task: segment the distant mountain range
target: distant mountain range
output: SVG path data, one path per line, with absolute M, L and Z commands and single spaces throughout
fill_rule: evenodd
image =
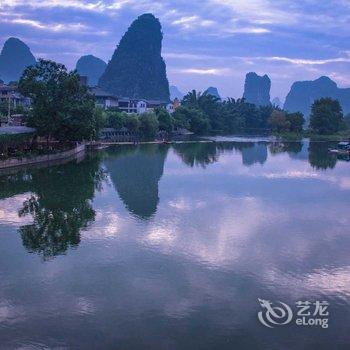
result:
M 350 88 L 343 89 L 338 87 L 336 83 L 328 77 L 323 76 L 313 81 L 300 81 L 293 84 L 290 91 L 287 96 L 285 101 L 284 108 L 290 112 L 302 112 L 307 120 L 311 110 L 311 106 L 315 100 L 324 97 L 330 97 L 334 99 L 338 99 L 342 107 L 345 114 L 350 113 Z
M 20 40 L 16 38 L 11 37 L 5 42 L 2 50 L 0 56 L 0 79 L 7 83 L 11 81 L 18 81 L 26 67 L 35 64 L 36 60 L 29 48 L 25 43 Z
M 79 74 L 83 76 L 87 76 L 88 80 L 88 85 L 90 86 L 94 86 L 98 85 L 98 82 L 101 76 L 104 72 L 107 66 L 107 64 L 102 60 L 92 55 L 86 55 L 81 57 L 80 57 L 76 64 L 76 69 Z
M 108 65 L 102 60 L 92 55 L 83 56 L 77 61 L 76 68 L 79 74 L 87 76 L 89 86 L 98 84 L 104 89 L 118 96 L 133 98 L 141 98 L 157 100 L 182 99 L 184 95 L 176 86 L 169 86 L 166 74 L 166 65 L 161 55 L 162 41 L 163 37 L 159 20 L 151 14 L 144 14 L 134 21 L 122 38 Z M 312 103 L 322 97 L 330 97 L 339 100 L 345 114 L 350 113 L 350 88 L 339 88 L 335 82 L 328 77 L 324 76 L 312 81 L 300 81 L 293 84 L 284 104 L 284 108 L 290 112 L 301 111 L 308 120 Z M 6 83 L 18 80 L 26 67 L 35 64 L 36 60 L 29 47 L 20 39 L 11 37 L 5 42 L 0 55 L 0 79 Z M 254 72 L 250 72 L 246 76 L 243 96 L 247 102 L 253 103 L 259 106 L 270 105 L 270 99 L 271 79 L 266 75 L 260 76 Z M 220 98 L 217 88 L 210 87 L 205 91 Z M 276 97 L 271 104 L 282 107 L 281 101 Z

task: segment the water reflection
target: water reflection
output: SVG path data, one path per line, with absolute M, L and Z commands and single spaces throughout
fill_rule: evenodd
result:
M 95 191 L 99 189 L 108 174 L 120 199 L 130 213 L 139 219 L 148 220 L 156 214 L 159 203 L 159 183 L 163 175 L 166 158 L 170 148 L 186 166 L 204 168 L 219 162 L 221 157 L 235 153 L 241 155 L 241 162 L 246 168 L 257 164 L 264 165 L 269 159 L 281 154 L 288 154 L 291 159 L 298 159 L 304 162 L 308 161 L 312 168 L 319 171 L 335 168 L 338 158 L 328 152 L 328 147 L 335 146 L 325 142 L 249 142 L 203 142 L 185 144 L 163 145 L 124 146 L 109 148 L 103 155 L 90 157 L 79 163 L 74 162 L 64 165 L 14 172 L 12 174 L 0 176 L 0 199 L 25 194 L 26 198 L 18 212 L 20 218 L 29 217 L 33 220 L 19 228 L 23 244 L 28 251 L 38 253 L 45 259 L 64 253 L 70 248 L 77 247 L 80 242 L 80 232 L 88 228 L 95 220 L 95 212 L 91 206 Z M 265 172 L 259 175 L 270 179 L 305 178 L 322 178 L 317 173 L 289 169 L 285 173 Z M 340 179 L 341 186 L 348 188 L 348 179 Z M 184 205 L 177 203 L 176 208 Z
M 291 142 L 273 142 L 269 144 L 269 149 L 271 153 L 271 154 L 275 154 L 287 152 L 290 155 L 296 155 L 302 152 L 303 147 L 303 143 L 300 141 L 295 141 Z
M 219 161 L 220 155 L 228 151 L 234 150 L 242 154 L 242 164 L 249 167 L 255 164 L 259 164 L 263 165 L 268 159 L 269 153 L 273 156 L 278 154 L 287 153 L 291 158 L 298 159 L 308 160 L 310 165 L 317 170 L 323 170 L 334 168 L 338 160 L 348 160 L 348 157 L 339 157 L 329 152 L 329 148 L 336 148 L 336 143 L 328 142 L 310 141 L 274 142 L 225 142 L 200 143 L 188 144 L 178 144 L 173 146 L 175 151 L 180 157 L 185 164 L 191 167 L 196 166 L 204 167 Z
M 66 252 L 68 248 L 75 247 L 80 243 L 80 231 L 85 229 L 94 221 L 95 215 L 91 202 L 97 189 L 99 189 L 105 176 L 96 156 L 81 163 L 71 162 L 63 166 L 54 166 L 46 168 L 28 170 L 1 177 L 1 197 L 28 192 L 30 193 L 18 213 L 19 217 L 31 216 L 32 220 L 30 224 L 23 225 L 19 229 L 24 247 L 30 252 L 36 252 L 45 260 Z
M 142 219 L 149 219 L 156 211 L 159 200 L 158 189 L 158 183 L 163 174 L 164 164 L 168 150 L 168 146 L 164 145 L 146 145 L 139 147 L 127 146 L 108 149 L 108 156 L 104 163 L 117 192 L 128 210 L 133 214 Z
M 213 143 L 209 143 L 205 142 L 201 143 L 197 143 L 183 144 L 176 144 L 172 146 L 174 150 L 180 157 L 183 162 L 187 165 L 191 167 L 195 166 L 200 166 L 204 168 L 208 165 L 217 162 L 219 157 L 219 152 L 220 150 L 217 144 Z
M 330 147 L 330 143 L 326 142 L 310 142 L 309 147 L 309 162 L 312 167 L 319 170 L 332 169 L 334 168 L 337 162 L 337 156 L 333 154 L 328 151 Z M 336 148 L 334 143 L 332 148 Z
M 293 145 L 258 142 L 227 142 L 223 143 L 165 146 L 113 147 L 101 154 L 101 159 L 90 159 L 43 170 L 32 170 L 0 178 L 0 203 L 0 348 L 105 348 L 150 349 L 298 349 L 319 349 L 348 348 L 349 338 L 346 327 L 349 323 L 350 271 L 348 248 L 350 244 L 348 208 L 350 187 L 349 164 L 339 161 L 333 169 L 317 169 L 309 164 L 309 143 Z M 256 315 L 259 310 L 258 298 L 283 301 L 292 306 L 299 300 L 328 300 L 331 305 L 330 330 L 287 325 L 274 330 L 266 329 L 258 323 Z M 4 215 L 18 212 L 33 221 L 24 224 L 23 219 L 8 225 Z M 44 263 L 36 255 L 50 257 L 71 251 L 66 255 Z M 28 232 L 22 241 L 16 231 L 20 227 Z M 105 168 L 106 177 L 99 173 Z M 148 194 L 139 196 L 139 190 Z
M 267 147 L 266 143 L 254 143 L 251 147 L 242 149 L 242 163 L 247 166 L 254 165 L 252 164 L 258 163 L 263 164 L 266 162 L 268 154 L 267 149 Z
M 256 163 L 264 164 L 266 162 L 268 154 L 266 142 L 208 142 L 210 143 L 202 142 L 204 143 L 182 144 L 177 144 L 173 146 L 175 151 L 180 157 L 185 164 L 191 167 L 196 166 L 200 166 L 204 168 L 208 165 L 218 162 L 220 155 L 224 154 L 227 152 L 231 152 L 235 150 L 241 153 L 242 157 L 242 163 L 247 166 L 250 166 Z

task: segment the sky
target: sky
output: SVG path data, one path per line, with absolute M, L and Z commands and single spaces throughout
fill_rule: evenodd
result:
M 133 20 L 143 13 L 152 13 L 161 20 L 164 36 L 162 53 L 167 65 L 167 73 L 170 84 L 178 86 L 181 91 L 186 92 L 192 89 L 203 91 L 209 86 L 217 87 L 222 97 L 241 97 L 243 93 L 245 74 L 252 71 L 262 74 L 268 74 L 272 81 L 271 96 L 284 99 L 294 81 L 313 80 L 325 74 L 336 81 L 340 87 L 350 87 L 350 0 L 194 0 L 190 1 L 180 0 L 99 0 L 0 0 L 0 46 L 9 36 L 18 37 L 28 45 L 35 56 L 51 59 L 65 64 L 69 69 L 73 69 L 78 58 L 86 54 L 92 54 L 108 62 L 120 39 Z

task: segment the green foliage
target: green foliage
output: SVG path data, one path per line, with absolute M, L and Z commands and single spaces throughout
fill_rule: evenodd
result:
M 125 126 L 128 130 L 132 132 L 136 132 L 139 130 L 140 126 L 140 120 L 137 114 L 130 114 L 132 115 L 128 115 L 125 122 Z
M 311 110 L 310 125 L 311 130 L 316 133 L 321 134 L 332 134 L 338 132 L 342 128 L 343 122 L 343 117 L 342 108 L 338 100 L 336 100 L 329 98 L 321 98 L 313 103 Z
M 193 90 L 184 97 L 183 106 L 193 111 L 200 111 L 205 119 L 209 120 L 209 127 L 206 122 L 202 123 L 203 128 L 200 133 L 204 133 L 210 130 L 214 132 L 222 132 L 229 133 L 246 131 L 253 132 L 262 131 L 269 128 L 268 119 L 271 115 L 274 109 L 272 106 L 262 106 L 258 107 L 253 104 L 247 102 L 243 99 L 236 99 L 230 98 L 222 102 L 216 97 L 207 93 L 201 94 Z M 197 133 L 200 126 L 195 122 Z M 176 113 L 175 116 L 175 120 L 180 119 Z M 194 120 L 198 122 L 198 115 Z M 191 118 L 187 117 L 188 121 Z
M 295 112 L 297 113 L 288 113 L 286 116 L 287 121 L 290 123 L 290 131 L 293 132 L 299 133 L 302 132 L 303 128 L 303 123 L 304 125 L 305 121 L 303 114 L 299 112 Z
M 164 131 L 168 133 L 170 133 L 173 131 L 174 121 L 174 120 L 170 114 L 163 108 L 158 108 L 154 111 L 158 119 L 159 125 L 159 130 Z
M 211 94 L 205 92 L 205 93 L 196 92 L 196 90 L 193 90 L 183 97 L 182 105 L 196 111 L 201 111 L 205 120 L 202 124 L 201 119 L 197 114 L 194 123 L 200 122 L 204 128 L 205 126 L 208 131 L 211 128 L 216 129 L 220 129 L 221 126 L 219 120 L 220 109 L 219 98 Z M 207 122 L 206 120 L 209 120 L 211 126 L 206 127 Z
M 184 106 L 186 107 L 179 107 L 174 113 L 174 122 L 176 127 L 180 128 L 184 128 L 188 129 L 196 134 L 204 134 L 210 130 L 210 122 L 207 116 L 199 109 L 194 108 Z
M 156 114 L 153 112 L 148 112 L 140 115 L 139 119 L 140 121 L 140 131 L 143 137 L 150 139 L 154 138 L 158 130 L 159 124 Z
M 125 126 L 126 122 L 126 120 L 128 117 L 126 113 L 124 112 L 112 111 L 108 111 L 107 114 L 107 125 L 112 128 L 119 129 Z
M 273 131 L 278 132 L 286 132 L 290 130 L 291 123 L 287 120 L 286 114 L 284 111 L 274 110 L 268 120 L 268 123 Z
M 21 133 L 19 134 L 0 134 L 0 157 L 7 158 L 9 154 L 9 149 L 16 150 L 20 147 L 24 147 L 27 145 L 31 144 L 32 140 L 34 139 L 35 135 L 34 133 Z
M 76 141 L 80 140 L 93 138 L 97 136 L 101 125 L 100 121 L 101 113 L 96 110 L 93 97 L 88 93 L 87 88 L 80 84 L 78 74 L 74 71 L 69 73 L 65 66 L 48 60 L 39 59 L 38 63 L 34 66 L 26 68 L 19 82 L 19 89 L 20 93 L 32 99 L 32 108 L 29 119 L 29 125 L 35 127 L 39 135 L 60 140 L 72 140 Z

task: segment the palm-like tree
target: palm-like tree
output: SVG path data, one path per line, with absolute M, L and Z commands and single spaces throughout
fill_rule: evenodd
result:
M 220 100 L 219 98 L 213 95 L 206 92 L 205 93 L 197 92 L 196 90 L 192 90 L 184 97 L 182 102 L 184 106 L 186 106 L 192 108 L 196 108 L 201 110 L 205 113 L 209 115 L 213 110 L 217 109 L 217 105 Z

